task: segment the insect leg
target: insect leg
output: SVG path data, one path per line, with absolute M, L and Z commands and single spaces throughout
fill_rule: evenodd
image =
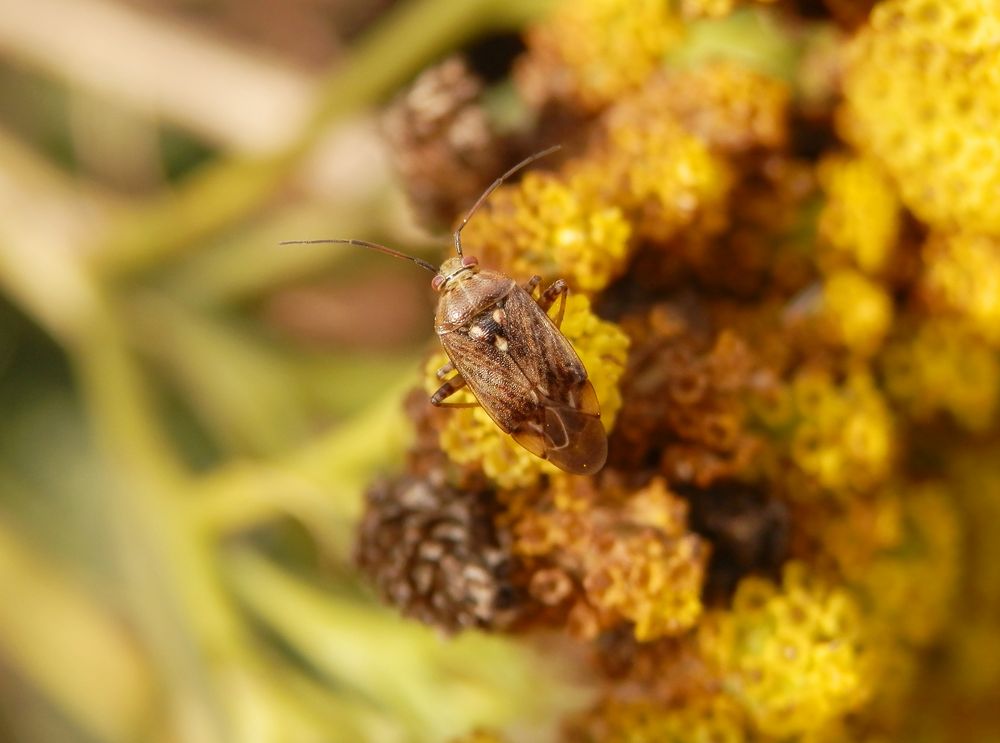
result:
M 566 299 L 568 292 L 568 286 L 564 280 L 558 279 L 542 293 L 537 302 L 541 309 L 547 313 L 549 309 L 557 299 L 561 300 L 556 317 L 554 321 L 557 328 L 561 326 L 562 321 L 565 309 Z
M 541 281 L 541 277 L 537 275 L 533 275 L 525 285 L 524 288 L 527 293 L 534 298 L 534 293 Z
M 455 370 L 454 364 L 449 360 L 436 371 L 436 375 L 438 379 L 443 379 L 450 373 Z
M 456 375 L 450 379 L 445 381 L 432 396 L 430 400 L 431 404 L 438 407 L 476 407 L 479 403 L 448 403 L 444 401 L 454 393 L 466 386 L 466 380 L 460 375 Z

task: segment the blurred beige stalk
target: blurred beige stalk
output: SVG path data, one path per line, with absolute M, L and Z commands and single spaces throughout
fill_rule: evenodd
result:
M 200 139 L 237 155 L 267 155 L 286 148 L 304 129 L 312 113 L 323 80 L 296 68 L 266 51 L 205 34 L 194 27 L 108 0 L 0 0 L 0 54 L 66 83 L 75 91 L 91 94 L 93 104 L 76 104 L 85 113 L 97 108 L 98 120 L 91 116 L 78 117 L 77 124 L 94 128 L 116 127 L 102 139 L 121 145 L 122 127 L 107 119 L 110 101 L 150 122 L 163 121 L 184 128 Z M 342 123 L 320 141 L 303 166 L 300 182 L 309 192 L 324 198 L 362 203 L 387 187 L 389 170 L 383 146 L 368 115 L 360 115 Z M 101 139 L 100 131 L 91 133 L 90 142 Z M 135 137 L 134 127 L 123 133 Z
M 149 710 L 153 690 L 147 660 L 118 617 L 96 602 L 63 574 L 61 567 L 49 562 L 28 546 L 0 520 L 0 583 L 4 588 L 4 605 L 0 613 L 0 653 L 13 660 L 16 667 L 40 687 L 49 690 L 53 699 L 86 731 L 104 740 L 128 740 Z
M 123 4 L 98 0 L 0 0 L 0 51 L 18 62 L 73 85 L 120 101 L 128 107 L 182 127 L 223 148 L 242 153 L 264 153 L 279 148 L 300 131 L 309 114 L 319 81 L 259 49 L 242 48 L 221 39 L 203 36 L 194 29 L 162 17 L 148 14 Z

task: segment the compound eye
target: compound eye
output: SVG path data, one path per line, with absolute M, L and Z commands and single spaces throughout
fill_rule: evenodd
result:
M 462 258 L 462 265 L 465 267 L 472 267 L 477 266 L 479 262 L 477 257 L 472 256 L 466 256 Z
M 432 289 L 437 292 L 441 289 L 445 282 L 445 277 L 439 274 L 434 276 L 431 282 Z

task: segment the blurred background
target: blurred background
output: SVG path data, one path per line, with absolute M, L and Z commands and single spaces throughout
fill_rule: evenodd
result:
M 986 0 L 0 0 L 0 741 L 78 743 L 628 741 L 866 743 L 1000 740 L 1000 543 L 995 538 L 1000 488 L 1000 146 L 1000 9 Z M 431 277 L 411 264 L 341 244 L 280 244 L 326 237 L 375 240 L 436 263 L 449 249 L 450 224 L 499 172 L 556 141 L 565 149 L 494 195 L 463 235 L 485 264 L 519 277 L 566 278 L 572 291 L 563 328 L 586 363 L 611 431 L 609 464 L 597 478 L 562 478 L 502 435 L 481 411 L 434 411 L 421 388 L 434 384 Z
M 499 641 L 471 637 L 450 643 L 377 607 L 346 567 L 363 484 L 401 458 L 404 434 L 399 403 L 431 338 L 429 276 L 410 265 L 342 245 L 277 245 L 282 240 L 348 236 L 380 241 L 436 259 L 437 238 L 416 230 L 396 186 L 373 110 L 433 60 L 466 48 L 485 74 L 497 74 L 518 46 L 515 30 L 546 7 L 540 2 L 313 0 L 0 0 L 0 587 L 0 741 L 436 740 L 551 704 L 533 683 L 541 672 L 529 657 Z

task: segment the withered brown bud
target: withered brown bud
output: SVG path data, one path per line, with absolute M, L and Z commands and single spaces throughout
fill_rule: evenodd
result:
M 462 58 L 453 57 L 425 72 L 388 108 L 383 117 L 383 133 L 392 151 L 392 159 L 398 170 L 418 220 L 428 228 L 450 227 L 458 215 L 469 207 L 505 164 L 504 149 L 479 101 L 483 84 L 470 72 Z
M 709 540 L 713 546 L 705 592 L 706 599 L 716 602 L 728 601 L 741 578 L 751 573 L 776 578 L 780 575 L 780 568 L 787 556 L 789 536 L 789 513 L 784 503 L 746 486 L 730 484 L 706 490 L 689 490 L 684 493 L 691 508 L 691 525 L 693 530 Z
M 445 485 L 434 485 L 422 479 L 404 477 L 395 481 L 376 484 L 367 492 L 365 513 L 361 523 L 355 557 L 358 567 L 372 582 L 383 599 L 407 615 L 448 632 L 473 627 L 495 629 L 509 626 L 517 614 L 518 594 L 510 580 L 514 561 L 502 533 L 495 528 L 494 517 L 497 505 L 491 492 L 463 492 Z

